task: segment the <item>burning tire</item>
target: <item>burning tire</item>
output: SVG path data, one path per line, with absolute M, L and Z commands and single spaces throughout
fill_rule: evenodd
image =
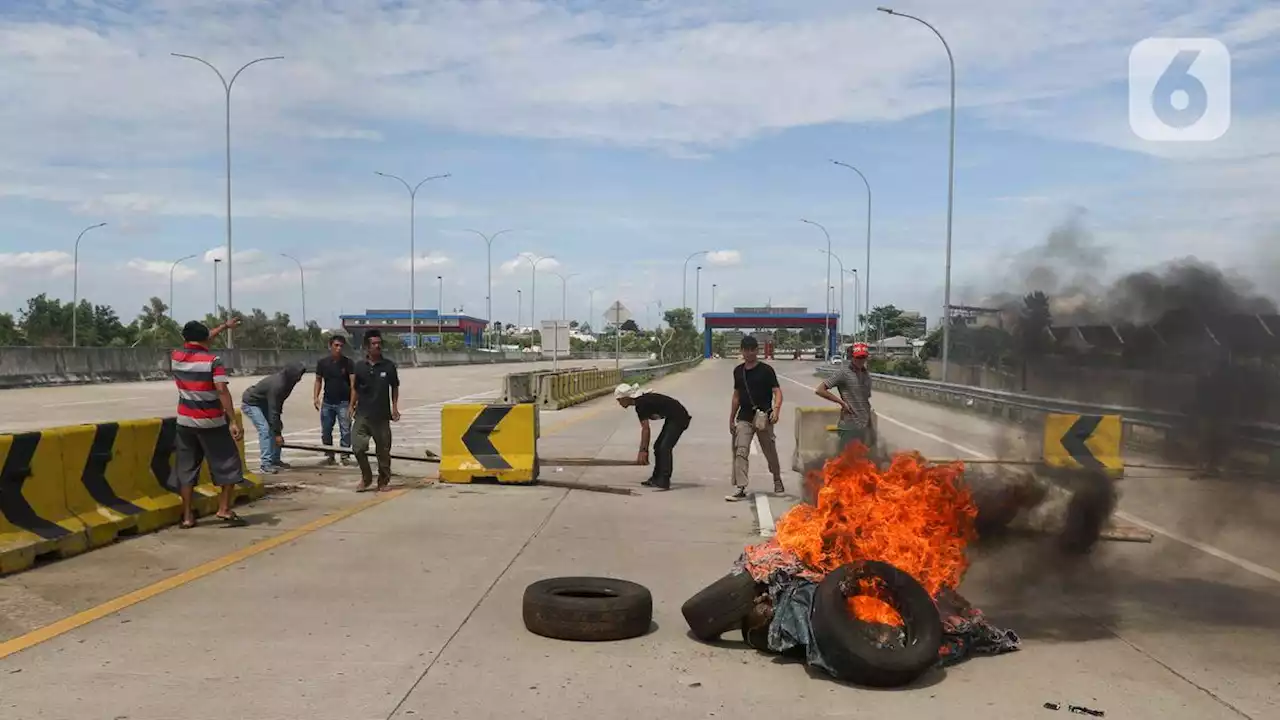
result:
M 839 679 L 874 687 L 895 687 L 908 684 L 923 674 L 937 662 L 942 641 L 942 624 L 937 606 L 924 588 L 908 574 L 886 563 L 875 561 L 861 561 L 843 566 L 828 574 L 816 589 L 811 619 L 813 639 L 826 661 Z M 879 587 L 878 598 L 894 610 L 903 622 L 900 628 L 864 621 L 853 615 L 849 607 L 848 597 L 865 594 L 860 587 L 866 580 Z
M 526 628 L 532 633 L 555 639 L 577 641 L 613 641 L 638 637 L 648 632 L 652 622 L 653 601 L 650 591 L 642 585 L 624 580 L 594 577 L 561 577 L 541 580 L 528 586 L 523 596 L 523 618 Z
M 724 632 L 741 627 L 744 620 L 752 610 L 756 597 L 760 594 L 757 584 L 749 572 L 727 574 L 687 600 L 682 607 L 682 613 L 694 636 L 704 642 L 718 639 Z

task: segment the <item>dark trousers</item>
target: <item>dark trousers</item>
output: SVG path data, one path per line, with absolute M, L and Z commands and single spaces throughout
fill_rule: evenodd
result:
M 390 455 L 392 439 L 390 419 L 374 419 L 363 417 L 357 414 L 353 424 L 352 449 L 362 474 L 362 484 L 372 483 L 373 475 L 368 458 L 370 439 L 375 443 L 378 468 L 378 486 L 384 486 L 390 482 L 391 470 L 391 460 Z
M 681 436 L 688 427 L 690 420 L 667 419 L 663 421 L 663 426 L 654 445 L 654 470 L 649 482 L 658 487 L 669 487 L 673 471 L 673 451 Z

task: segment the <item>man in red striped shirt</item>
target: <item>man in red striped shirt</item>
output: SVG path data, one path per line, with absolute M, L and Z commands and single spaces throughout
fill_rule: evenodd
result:
M 182 501 L 182 529 L 195 527 L 192 502 L 193 489 L 198 482 L 202 466 L 207 459 L 213 483 L 221 489 L 217 518 L 227 525 L 240 526 L 246 523 L 231 508 L 235 485 L 245 481 L 238 444 L 243 436 L 243 429 L 228 389 L 228 375 L 221 359 L 211 352 L 209 344 L 221 332 L 239 323 L 233 318 L 211 331 L 203 323 L 192 321 L 184 326 L 182 333 L 185 345 L 171 354 L 171 369 L 179 395 L 172 485 L 177 485 Z

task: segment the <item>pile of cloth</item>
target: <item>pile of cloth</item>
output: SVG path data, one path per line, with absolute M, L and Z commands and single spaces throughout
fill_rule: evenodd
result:
M 807 664 L 833 675 L 835 671 L 827 664 L 813 639 L 810 620 L 815 590 L 825 575 L 805 566 L 796 555 L 781 547 L 775 538 L 747 547 L 735 564 L 736 571 L 749 573 L 755 581 L 766 586 L 771 612 L 757 612 L 752 616 L 768 620 L 767 650 L 781 654 L 797 654 L 802 651 Z M 952 589 L 944 589 L 935 599 L 942 622 L 943 640 L 938 659 L 938 667 L 952 666 L 974 655 L 995 655 L 1019 650 L 1022 642 L 1014 631 L 996 627 L 987 620 L 983 613 Z

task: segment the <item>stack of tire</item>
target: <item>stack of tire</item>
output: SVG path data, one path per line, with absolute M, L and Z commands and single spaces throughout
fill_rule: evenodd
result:
M 912 576 L 885 562 L 861 561 L 840 567 L 827 575 L 817 586 L 809 619 L 812 640 L 837 679 L 872 687 L 900 687 L 915 681 L 937 663 L 942 642 L 942 623 L 937 606 L 926 590 Z M 694 637 L 709 643 L 731 630 L 740 629 L 747 646 L 768 652 L 768 628 L 772 613 L 766 587 L 755 582 L 749 573 L 728 574 L 690 598 L 681 609 Z M 858 593 L 860 579 L 879 578 L 885 597 L 903 619 L 902 642 L 886 644 L 874 641 L 875 629 L 849 612 L 847 598 Z

